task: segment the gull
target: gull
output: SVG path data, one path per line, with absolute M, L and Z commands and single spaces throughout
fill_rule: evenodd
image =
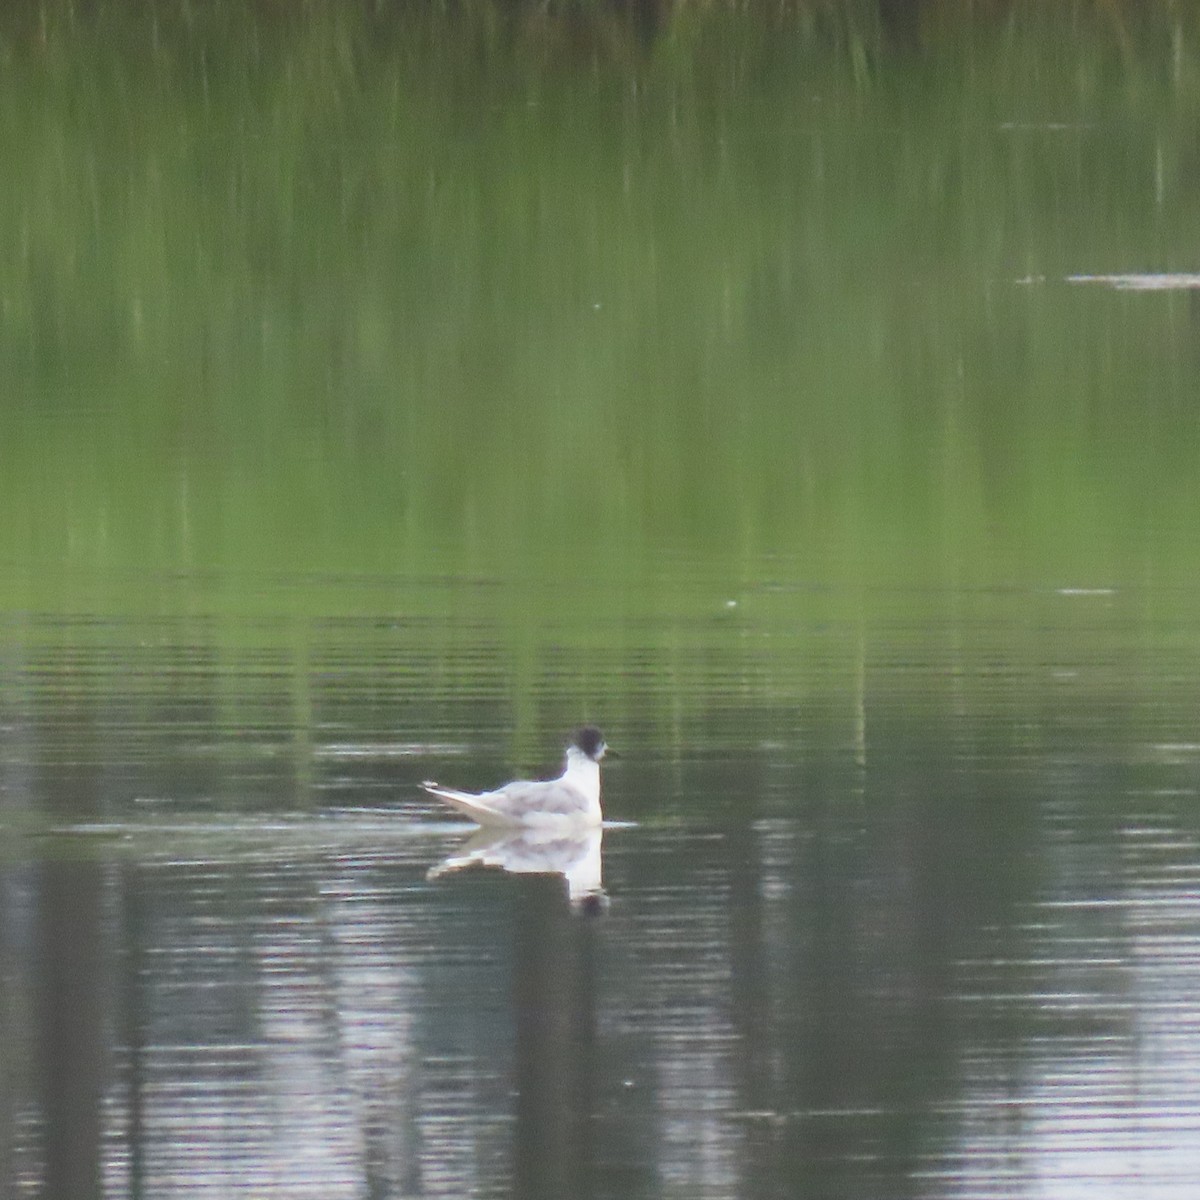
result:
M 424 789 L 487 828 L 574 824 L 599 826 L 602 822 L 599 763 L 608 750 L 601 732 L 595 726 L 586 726 L 576 731 L 567 747 L 565 769 L 559 778 L 546 781 L 514 781 L 494 790 L 475 794 L 443 787 L 432 781 L 423 782 Z

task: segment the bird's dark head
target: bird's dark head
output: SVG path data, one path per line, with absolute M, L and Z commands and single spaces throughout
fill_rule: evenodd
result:
M 608 751 L 603 735 L 597 727 L 588 725 L 581 728 L 572 736 L 571 744 L 591 760 L 598 762 L 608 753 L 615 756 L 615 752 Z

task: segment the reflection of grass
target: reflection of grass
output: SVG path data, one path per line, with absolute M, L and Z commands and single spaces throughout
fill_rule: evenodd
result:
M 514 630 L 546 620 L 540 583 L 571 579 L 561 612 L 579 621 L 618 590 L 633 611 L 706 612 L 737 586 L 1106 582 L 1190 578 L 1197 567 L 1191 521 L 1197 441 L 1189 412 L 1188 311 L 1178 300 L 1013 289 L 1012 278 L 1077 269 L 1173 264 L 1199 231 L 1187 179 L 1197 62 L 1171 48 L 1170 12 L 1076 6 L 1070 39 L 1048 36 L 1056 16 L 1033 4 L 992 27 L 960 26 L 947 5 L 923 28 L 927 57 L 889 54 L 865 6 L 800 5 L 781 27 L 680 6 L 652 44 L 626 56 L 480 5 L 472 19 L 424 18 L 381 27 L 344 7 L 313 7 L 304 21 L 235 6 L 165 7 L 156 30 L 118 5 L 87 21 L 51 6 L 45 28 L 9 32 L 0 98 L 1 209 L 0 470 L 0 600 L 8 609 L 365 612 L 448 603 L 401 580 L 480 576 L 500 586 L 465 601 Z M 1097 129 L 1038 130 L 1048 119 Z

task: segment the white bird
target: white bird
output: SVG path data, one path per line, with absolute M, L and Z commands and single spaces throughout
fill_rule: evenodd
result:
M 513 781 L 497 789 L 476 794 L 446 788 L 432 781 L 423 782 L 424 789 L 463 813 L 482 826 L 511 828 L 520 826 L 559 825 L 570 822 L 598 826 L 602 821 L 599 762 L 608 750 L 601 732 L 593 726 L 585 726 L 574 734 L 567 748 L 564 773 L 558 778 L 546 781 Z

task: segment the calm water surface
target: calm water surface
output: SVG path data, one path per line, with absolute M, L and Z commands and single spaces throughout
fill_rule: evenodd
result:
M 1196 1200 L 1200 1187 L 1200 581 L 1196 153 L 1200 138 L 1200 9 L 1172 3 L 788 3 L 765 12 L 678 3 L 638 28 L 596 5 L 123 3 L 0 5 L 0 1186 L 12 1197 L 577 1197 L 700 1200 Z M 418 787 L 428 777 L 470 788 L 556 767 L 568 729 L 595 721 L 624 756 L 607 767 L 603 845 L 477 847 Z M 602 877 L 607 903 L 571 904 Z M 510 870 L 454 864 L 504 853 Z
M 1009 652 L 875 654 L 850 627 L 820 629 L 826 665 L 779 665 L 784 678 L 806 677 L 814 694 L 845 653 L 859 656 L 862 684 L 855 706 L 773 704 L 728 680 L 735 659 L 752 680 L 752 658 L 724 654 L 699 633 L 677 647 L 677 662 L 725 683 L 707 720 L 678 728 L 614 708 L 602 716 L 623 757 L 605 771 L 608 814 L 633 824 L 603 834 L 604 908 L 571 906 L 562 877 L 480 868 L 429 876 L 468 836 L 416 787 L 427 776 L 475 785 L 557 762 L 557 735 L 524 752 L 504 733 L 507 702 L 483 695 L 414 699 L 421 634 L 370 621 L 317 630 L 303 656 L 263 646 L 225 664 L 220 687 L 202 652 L 162 644 L 181 631 L 165 623 L 135 652 L 130 628 L 28 623 L 29 654 L 4 669 L 2 989 L 5 1072 L 2 1143 L 14 1187 L 60 1195 L 933 1196 L 1193 1196 L 1200 1157 L 1200 822 L 1195 809 L 1200 743 L 1187 740 L 1180 703 L 1150 703 L 1080 682 L 1109 672 L 1123 625 L 1120 596 L 959 598 L 990 614 L 976 640 L 1008 642 L 1005 616 L 1060 602 L 1070 619 L 1044 634 L 1064 648 L 1082 620 L 1099 652 L 1023 662 Z M 566 652 L 545 678 L 545 695 L 588 665 Z M 473 626 L 458 630 L 466 659 L 486 657 L 488 639 Z M 620 690 L 616 678 L 591 667 L 598 694 Z

